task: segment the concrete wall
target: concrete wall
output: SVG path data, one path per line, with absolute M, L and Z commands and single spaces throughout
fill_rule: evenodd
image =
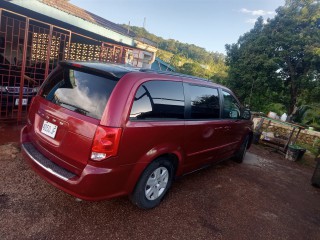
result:
M 268 120 L 266 119 L 265 119 L 261 130 L 265 132 L 273 132 L 275 136 L 276 135 L 288 137 L 292 129 L 292 127 L 276 122 L 271 122 L 268 128 L 267 127 Z M 300 133 L 297 142 L 305 143 L 313 146 L 316 144 L 320 146 L 320 132 L 315 131 L 306 129 L 300 131 Z M 255 129 L 260 120 L 260 118 L 255 118 L 253 119 L 254 123 L 254 127 Z M 291 139 L 295 139 L 296 134 L 295 136 Z M 294 132 L 297 133 L 297 130 Z M 317 144 L 316 143 L 317 140 Z

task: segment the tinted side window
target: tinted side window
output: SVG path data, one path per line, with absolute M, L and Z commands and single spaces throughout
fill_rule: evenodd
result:
M 181 82 L 161 81 L 150 81 L 141 85 L 136 93 L 130 115 L 130 119 L 170 119 L 184 119 L 184 101 L 183 86 Z
M 51 102 L 75 112 L 98 119 L 101 119 L 104 110 L 107 102 L 117 82 L 103 77 L 66 68 L 64 69 L 61 68 L 51 75 L 51 76 L 44 84 L 41 94 L 42 97 Z
M 203 86 L 189 85 L 191 101 L 191 119 L 215 119 L 220 117 L 220 112 L 219 97 L 218 90 L 214 88 L 205 87 Z
M 223 90 L 223 92 L 222 90 L 224 102 L 223 107 L 223 118 L 232 119 L 239 119 L 240 117 L 240 112 L 241 108 L 238 102 L 230 93 Z

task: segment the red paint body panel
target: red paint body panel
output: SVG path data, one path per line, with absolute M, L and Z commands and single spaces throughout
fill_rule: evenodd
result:
M 232 144 L 230 146 L 226 147 L 230 142 L 228 141 L 230 134 L 226 126 L 225 120 L 217 120 L 213 121 L 186 121 L 186 126 L 185 137 L 186 141 L 185 142 L 184 149 L 186 149 L 186 158 L 184 166 L 186 172 L 191 171 L 211 162 L 230 157 L 235 151 L 236 145 Z
M 233 156 L 240 147 L 246 136 L 252 134 L 252 122 L 248 120 L 219 119 L 213 120 L 200 120 L 194 121 L 182 119 L 161 121 L 157 120 L 148 120 L 138 121 L 129 119 L 132 104 L 139 86 L 145 82 L 153 80 L 181 82 L 213 87 L 223 89 L 227 88 L 211 83 L 190 78 L 153 73 L 137 72 L 129 72 L 119 79 L 113 90 L 100 120 L 86 116 L 59 106 L 38 95 L 34 99 L 29 111 L 28 124 L 21 130 L 21 140 L 22 146 L 30 142 L 36 150 L 45 160 L 53 163 L 62 169 L 75 175 L 69 179 L 64 179 L 52 173 L 35 161 L 23 146 L 22 151 L 25 157 L 34 170 L 47 181 L 58 188 L 81 199 L 90 200 L 101 200 L 131 194 L 139 178 L 144 170 L 152 161 L 161 156 L 169 154 L 176 157 L 177 163 L 176 176 L 190 172 L 210 163 Z M 117 155 L 100 161 L 90 160 L 92 143 L 98 125 L 113 128 L 121 128 L 121 136 Z M 55 138 L 47 136 L 41 132 L 44 120 L 59 126 Z
M 85 166 L 79 174 L 74 178 L 70 179 L 66 181 L 59 178 L 49 173 L 44 169 L 40 167 L 27 155 L 23 149 L 22 153 L 27 161 L 32 167 L 36 173 L 42 177 L 51 184 L 60 189 L 78 198 L 90 201 L 94 201 L 106 199 L 128 194 L 124 190 L 127 183 L 127 179 L 133 168 L 133 165 L 122 166 L 118 166 L 115 168 L 106 168 L 102 166 L 98 167 L 90 164 L 90 163 Z M 21 142 L 27 141 L 30 139 L 26 139 L 27 127 L 24 127 L 21 132 Z
M 80 173 L 87 163 L 90 153 L 93 137 L 99 121 L 98 120 L 77 114 L 67 109 L 60 107 L 45 100 L 38 96 L 36 96 L 29 111 L 29 121 L 33 123 L 32 128 L 28 126 L 30 137 L 29 135 L 30 140 L 47 157 L 63 167 L 75 173 Z M 59 127 L 54 139 L 40 132 L 44 121 L 45 120 L 51 122 Z

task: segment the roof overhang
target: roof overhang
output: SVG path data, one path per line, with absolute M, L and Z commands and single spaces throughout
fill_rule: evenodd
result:
M 156 53 L 158 49 L 155 47 L 148 44 L 142 42 L 138 40 L 135 40 L 136 47 L 140 49 L 154 53 Z
M 38 12 L 48 17 L 61 21 L 92 33 L 97 34 L 115 41 L 132 47 L 136 47 L 136 43 L 134 39 L 130 37 L 116 32 L 83 19 L 67 13 L 36 0 L 11 0 L 10 3 L 14 4 L 32 11 Z

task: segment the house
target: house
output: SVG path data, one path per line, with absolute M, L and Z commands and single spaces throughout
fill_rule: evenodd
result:
M 46 77 L 57 64 L 61 60 L 97 61 L 104 62 L 129 64 L 137 67 L 150 68 L 155 58 L 157 49 L 156 44 L 149 40 L 149 41 L 138 39 L 133 32 L 121 26 L 78 7 L 72 4 L 67 0 L 2 0 L 0 3 L 0 66 L 9 70 L 5 72 L 0 72 L 0 87 L 7 87 L 9 78 L 15 81 L 10 85 L 19 86 L 25 86 L 25 79 L 32 79 L 40 85 Z M 14 118 L 20 119 L 27 111 L 27 105 L 23 106 L 19 105 L 12 108 L 3 105 L 0 114 L 0 120 Z M 19 99 L 11 99 L 11 102 L 21 103 L 23 91 L 21 87 Z M 15 69 L 15 78 L 11 78 L 13 69 Z M 3 98 L 2 91 L 0 91 L 0 102 Z
M 175 68 L 169 64 L 160 59 L 161 58 L 156 57 L 154 62 L 152 63 L 151 68 L 151 69 L 161 71 L 170 71 L 174 72 L 175 70 Z

